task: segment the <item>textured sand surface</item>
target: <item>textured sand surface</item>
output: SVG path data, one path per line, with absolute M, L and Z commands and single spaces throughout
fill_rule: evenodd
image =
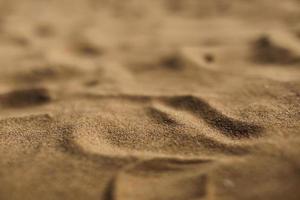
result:
M 0 199 L 8 200 L 27 199 L 52 199 L 155 200 L 229 200 L 233 199 L 300 200 L 300 0 L 230 0 L 148 0 L 0 0 Z

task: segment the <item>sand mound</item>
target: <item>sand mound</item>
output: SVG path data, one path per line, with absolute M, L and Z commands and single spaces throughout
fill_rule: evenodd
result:
M 267 64 L 274 64 L 289 65 L 293 64 L 298 63 L 300 62 L 300 56 L 296 54 L 289 49 L 285 47 L 280 46 L 274 43 L 270 37 L 266 36 L 262 36 L 256 40 L 253 45 L 253 58 L 255 61 Z

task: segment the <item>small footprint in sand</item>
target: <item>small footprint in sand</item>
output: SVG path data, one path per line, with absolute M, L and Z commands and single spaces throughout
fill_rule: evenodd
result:
M 263 132 L 263 127 L 253 123 L 239 120 L 226 115 L 221 112 L 199 97 L 193 96 L 158 96 L 120 95 L 115 96 L 100 96 L 99 99 L 104 101 L 106 105 L 112 103 L 112 109 L 126 109 L 121 112 L 127 112 L 132 114 L 129 116 L 115 115 L 110 112 L 99 116 L 91 117 L 87 120 L 87 116 L 83 118 L 88 121 L 84 124 L 76 125 L 74 129 L 74 138 L 73 143 L 79 146 L 83 151 L 99 155 L 109 155 L 111 150 L 120 157 L 140 157 L 148 154 L 151 157 L 159 155 L 183 155 L 188 152 L 192 152 L 193 156 L 212 154 L 217 155 L 242 155 L 251 152 L 251 144 L 246 143 L 247 139 L 256 138 L 261 136 Z

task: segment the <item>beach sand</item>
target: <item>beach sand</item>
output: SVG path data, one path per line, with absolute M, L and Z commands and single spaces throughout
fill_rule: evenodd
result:
M 58 199 L 149 200 L 229 200 L 233 199 L 300 200 L 300 15 L 300 0 L 256 0 L 251 2 L 240 0 L 223 1 L 219 0 L 204 1 L 196 0 L 118 0 L 1 0 L 0 8 L 0 200 Z

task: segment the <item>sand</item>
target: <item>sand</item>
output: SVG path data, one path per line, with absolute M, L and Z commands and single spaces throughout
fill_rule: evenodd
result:
M 106 0 L 1 0 L 0 8 L 0 199 L 6 200 L 29 199 L 40 199 L 167 200 L 222 200 L 241 199 L 300 200 L 300 4 L 299 0 L 258 0 L 249 2 L 241 0 L 224 1 L 220 0 L 203 1 L 193 0 L 132 0 L 128 1 Z

